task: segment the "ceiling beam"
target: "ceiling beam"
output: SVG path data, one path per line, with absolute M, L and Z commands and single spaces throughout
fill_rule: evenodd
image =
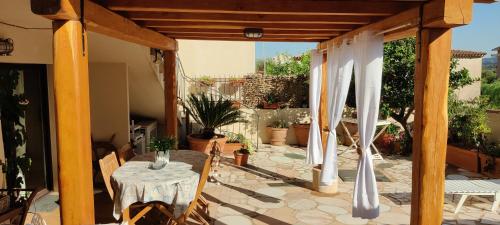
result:
M 84 3 L 85 22 L 89 30 L 119 39 L 154 48 L 158 48 L 164 50 L 177 50 L 177 43 L 175 40 L 153 30 L 141 27 L 132 21 L 117 14 L 91 1 L 85 0 Z M 31 0 L 32 11 L 37 14 L 53 20 L 79 20 L 79 16 L 80 0 L 61 0 L 57 1 L 35 0 Z
M 356 1 L 314 0 L 316 1 L 306 0 L 247 0 L 243 1 L 227 0 L 170 0 L 166 1 L 150 0 L 108 0 L 106 3 L 107 7 L 113 10 L 124 11 L 174 12 L 209 13 L 226 13 L 249 14 L 283 14 L 306 15 L 351 15 L 374 16 L 388 16 L 416 6 L 421 3 L 409 2 L 398 2 L 382 1 L 378 2 Z
M 360 27 L 359 25 L 347 24 L 300 24 L 278 23 L 236 23 L 214 22 L 180 22 L 158 21 L 144 21 L 140 24 L 146 27 L 157 28 L 209 28 L 236 29 L 242 29 L 250 27 L 256 28 L 273 29 L 275 30 L 280 29 L 284 30 L 289 29 L 298 30 L 296 29 L 305 30 L 320 30 L 343 31 L 349 31 L 356 28 Z
M 272 38 L 250 39 L 242 37 L 243 38 L 231 37 L 205 37 L 201 36 L 197 37 L 187 36 L 177 36 L 176 38 L 177 40 L 181 39 L 192 40 L 197 40 L 218 41 L 245 41 L 266 42 L 319 42 L 325 40 L 323 39 L 306 39 L 286 38 Z
M 261 14 L 235 14 L 213 13 L 177 13 L 155 12 L 129 12 L 125 13 L 125 16 L 133 20 L 163 21 L 198 22 L 216 22 L 239 23 L 288 23 L 297 24 L 297 23 L 310 24 L 367 24 L 375 21 L 381 19 L 380 17 L 371 16 L 329 15 L 328 16 L 322 15 L 283 15 Z
M 232 34 L 222 33 L 224 34 L 212 34 L 202 33 L 180 34 L 176 34 L 170 33 L 169 36 L 173 38 L 182 37 L 195 37 L 216 38 L 245 38 L 242 33 Z M 303 36 L 295 36 L 291 37 L 291 36 L 276 35 L 268 34 L 264 34 L 263 38 L 268 39 L 298 39 L 296 40 L 302 39 L 306 39 L 304 40 L 310 39 L 321 40 L 319 39 L 326 40 L 330 39 L 335 36 L 317 36 L 313 35 Z M 252 39 L 246 38 L 249 41 L 253 41 L 256 39 Z
M 237 29 L 222 29 L 200 28 L 157 28 L 156 31 L 163 33 L 236 33 L 243 34 L 244 30 L 243 28 Z M 340 31 L 318 30 L 280 30 L 264 29 L 264 34 L 269 34 L 292 35 L 322 35 L 320 36 L 327 35 L 336 36 L 340 34 Z
M 438 0 L 434 0 L 424 5 L 422 14 L 423 16 L 421 25 L 420 22 L 420 7 L 413 8 L 371 24 L 367 25 L 346 33 L 331 40 L 322 42 L 317 46 L 321 50 L 325 50 L 329 42 L 339 43 L 345 39 L 351 39 L 356 35 L 364 31 L 370 30 L 379 32 L 383 32 L 387 30 L 396 29 L 386 33 L 391 36 L 388 40 L 397 40 L 397 38 L 403 38 L 415 35 L 420 25 L 425 28 L 434 28 L 439 27 L 448 28 L 465 25 L 471 22 L 473 0 L 456 0 L 452 1 Z M 402 27 L 398 29 L 394 28 Z

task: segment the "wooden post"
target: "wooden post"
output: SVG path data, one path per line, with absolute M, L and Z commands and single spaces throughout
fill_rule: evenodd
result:
M 324 154 L 326 150 L 327 138 L 327 133 L 329 121 L 328 120 L 328 103 L 327 88 L 328 84 L 327 67 L 327 52 L 323 53 L 322 64 L 322 83 L 321 90 L 319 119 L 319 123 L 321 131 L 321 134 L 323 146 L 323 152 Z
M 447 104 L 450 60 L 451 54 L 451 29 L 445 28 L 423 28 L 417 40 L 417 56 L 415 68 L 415 96 L 414 100 L 415 108 L 415 114 L 413 146 L 412 196 L 411 219 L 411 225 L 436 225 L 442 223 L 442 210 L 444 206 L 444 191 L 445 165 L 448 127 Z
M 164 87 L 165 109 L 165 135 L 168 136 L 177 137 L 177 92 L 176 69 L 176 51 L 164 51 Z
M 53 25 L 54 29 L 53 43 L 54 53 L 54 88 L 56 112 L 57 133 L 59 176 L 59 191 L 61 210 L 61 223 L 67 225 L 94 224 L 94 205 L 92 175 L 92 160 L 90 131 L 90 110 L 88 64 L 88 56 L 83 47 L 84 42 L 86 46 L 86 35 L 82 31 L 82 24 L 78 21 L 54 21 Z

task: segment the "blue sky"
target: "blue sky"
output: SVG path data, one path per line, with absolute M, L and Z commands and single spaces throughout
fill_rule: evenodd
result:
M 491 57 L 491 49 L 500 46 L 500 3 L 491 4 L 474 4 L 473 22 L 469 25 L 453 29 L 453 40 L 452 47 L 456 49 L 480 51 L 484 51 L 488 53 L 487 57 Z M 282 52 L 286 52 L 293 55 L 297 55 L 309 49 L 312 49 L 316 47 L 316 43 L 299 43 L 293 42 L 289 43 L 285 42 L 256 42 L 256 58 L 265 58 L 274 56 Z

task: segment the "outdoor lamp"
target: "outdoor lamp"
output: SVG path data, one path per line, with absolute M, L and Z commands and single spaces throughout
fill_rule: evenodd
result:
M 0 56 L 8 56 L 13 52 L 14 48 L 14 44 L 12 39 L 8 38 L 4 39 L 0 38 Z
M 255 39 L 262 38 L 263 36 L 263 29 L 261 28 L 245 28 L 244 31 L 244 35 L 246 38 Z

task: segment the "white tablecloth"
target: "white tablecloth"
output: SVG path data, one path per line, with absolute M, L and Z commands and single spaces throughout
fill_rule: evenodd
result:
M 200 172 L 207 155 L 195 151 L 180 150 L 171 152 L 170 164 L 159 170 L 153 170 L 148 167 L 154 159 L 154 153 L 150 153 L 143 155 L 139 155 L 116 170 L 112 175 L 113 186 L 115 191 L 114 204 L 114 218 L 119 219 L 123 211 L 135 202 L 140 202 L 145 203 L 153 201 L 160 201 L 169 204 L 175 204 L 175 209 L 174 213 L 177 217 L 186 209 L 190 202 L 194 199 L 200 176 Z

